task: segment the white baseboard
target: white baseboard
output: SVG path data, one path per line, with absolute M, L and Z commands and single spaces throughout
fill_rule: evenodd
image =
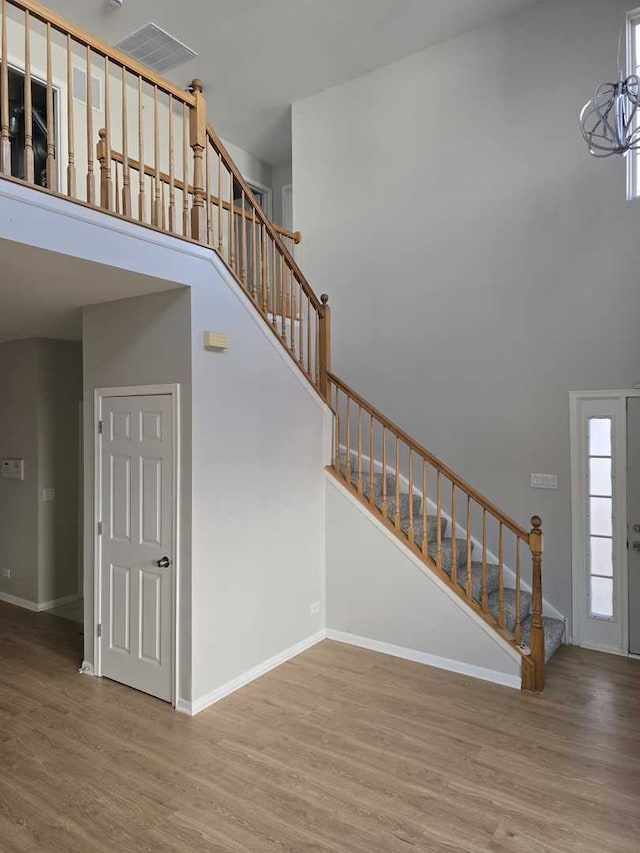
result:
M 326 634 L 327 639 L 430 666 L 469 676 L 519 690 L 521 689 L 521 679 L 515 676 L 459 661 L 445 658 L 435 655 L 370 639 L 331 629 L 327 629 Z
M 38 604 L 35 602 L 14 596 L 0 591 L 0 601 L 34 612 L 38 612 Z
M 58 599 L 40 603 L 17 597 L 0 591 L 0 600 L 12 605 L 17 606 L 32 612 L 44 612 L 79 600 L 82 596 L 78 594 L 71 595 L 62 597 Z
M 69 604 L 79 601 L 83 597 L 78 593 L 66 596 L 53 600 L 52 600 L 38 604 L 37 608 L 39 612 L 47 611 Z
M 212 691 L 191 702 L 179 698 L 175 706 L 177 711 L 189 716 L 194 716 L 229 695 L 320 642 L 326 637 L 326 633 L 323 629 L 272 657 Z

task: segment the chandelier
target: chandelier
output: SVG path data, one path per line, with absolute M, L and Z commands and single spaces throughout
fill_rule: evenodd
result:
M 633 75 L 625 78 L 621 72 L 619 82 L 600 84 L 595 91 L 594 98 L 585 105 L 580 115 L 581 130 L 590 152 L 593 156 L 603 158 L 618 154 L 624 156 L 627 152 L 640 149 L 640 126 L 635 122 L 640 104 L 640 77 Z

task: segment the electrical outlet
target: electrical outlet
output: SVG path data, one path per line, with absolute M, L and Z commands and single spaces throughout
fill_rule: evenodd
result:
M 8 568 L 3 568 L 2 571 L 2 577 L 8 579 L 12 578 L 11 577 L 11 570 Z
M 558 490 L 558 476 L 549 474 L 531 474 L 531 487 L 533 488 L 549 490 Z
M 312 615 L 316 615 L 320 613 L 320 608 L 321 606 L 319 601 L 315 601 L 317 602 L 313 602 L 310 606 L 310 614 Z

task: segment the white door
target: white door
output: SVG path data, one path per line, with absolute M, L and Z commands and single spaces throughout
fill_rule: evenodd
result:
M 627 428 L 628 458 L 628 537 L 629 547 L 628 551 L 629 649 L 631 654 L 640 655 L 640 398 L 633 397 L 628 399 L 628 424 Z
M 573 582 L 574 640 L 577 644 L 612 652 L 626 653 L 627 601 L 626 578 L 627 530 L 625 481 L 626 465 L 626 398 L 585 397 L 574 401 L 572 415 L 572 446 Z
M 100 445 L 101 501 L 100 571 L 101 575 L 101 669 L 102 675 L 168 701 L 172 700 L 173 650 L 174 542 L 173 524 L 174 432 L 172 395 L 103 397 L 101 410 L 102 430 Z

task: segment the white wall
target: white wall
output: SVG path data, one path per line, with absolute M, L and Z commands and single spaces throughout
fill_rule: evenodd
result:
M 198 704 L 250 669 L 317 633 L 324 625 L 324 551 L 323 472 L 330 433 L 327 408 L 293 364 L 270 329 L 263 324 L 240 290 L 224 275 L 218 275 L 205 287 L 192 287 L 193 380 L 193 702 Z M 204 351 L 201 338 L 205 329 L 226 330 L 229 335 L 229 349 L 223 352 Z M 320 611 L 311 614 L 310 607 L 318 601 Z
M 190 292 L 188 288 L 176 290 L 91 306 L 83 310 L 85 470 L 85 659 L 93 660 L 93 622 L 94 461 L 95 449 L 94 390 L 100 388 L 176 383 L 180 385 L 180 421 L 182 478 L 180 485 L 180 575 L 179 598 L 181 603 L 180 618 L 180 695 L 189 695 L 191 662 L 190 651 L 191 479 L 191 425 Z
M 518 654 L 478 617 L 471 615 L 467 606 L 414 557 L 341 486 L 327 474 L 326 513 L 327 628 L 329 636 L 354 641 L 375 649 L 378 643 L 419 661 L 520 687 L 520 663 Z
M 331 296 L 335 371 L 524 525 L 535 511 L 542 515 L 545 533 L 544 586 L 545 596 L 564 613 L 571 612 L 569 394 L 570 389 L 628 387 L 640 380 L 640 300 L 638 294 L 640 207 L 625 201 L 625 165 L 620 159 L 596 162 L 587 155 L 576 117 L 597 83 L 615 76 L 618 35 L 628 4 L 617 0 L 545 0 L 526 10 L 293 105 L 294 221 L 303 234 L 298 259 L 316 292 L 327 291 Z M 557 473 L 559 492 L 536 492 L 528 486 L 531 472 Z
M 78 593 L 78 571 L 79 441 L 78 404 L 82 397 L 82 357 L 80 343 L 65 341 L 33 339 L 0 343 L 0 371 L 3 393 L 0 414 L 0 457 L 24 458 L 24 481 L 0 479 L 0 569 L 8 569 L 11 577 L 5 578 L 0 571 L 0 593 L 20 600 L 35 608 Z M 55 489 L 55 499 L 44 502 L 44 489 Z

